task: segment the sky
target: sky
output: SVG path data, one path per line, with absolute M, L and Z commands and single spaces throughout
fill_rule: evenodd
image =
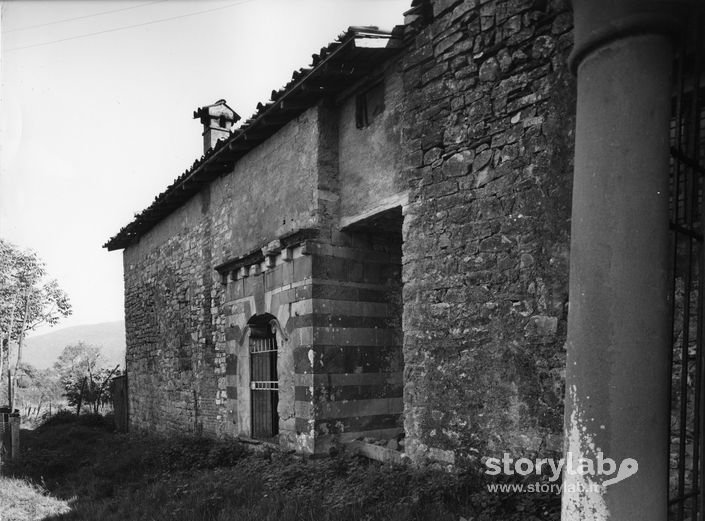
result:
M 267 101 L 272 90 L 285 85 L 294 70 L 310 64 L 311 55 L 352 25 L 373 25 L 388 29 L 401 22 L 412 0 L 208 0 L 112 1 L 96 0 L 62 1 L 11 0 L 0 3 L 0 236 L 22 248 L 35 249 L 46 262 L 50 276 L 57 279 L 71 299 L 74 313 L 57 328 L 123 319 L 122 252 L 109 252 L 101 247 L 202 154 L 201 125 L 191 117 L 194 110 L 222 98 L 245 119 L 255 112 L 256 103 Z

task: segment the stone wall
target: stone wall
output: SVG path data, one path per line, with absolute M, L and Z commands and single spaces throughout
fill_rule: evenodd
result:
M 382 134 L 374 128 L 338 139 L 338 132 L 349 123 L 348 101 L 325 100 L 304 113 L 237 162 L 232 172 L 214 181 L 124 251 L 126 300 L 127 370 L 130 376 L 130 410 L 132 427 L 166 433 L 191 433 L 218 436 L 251 436 L 248 323 L 254 315 L 271 314 L 277 321 L 279 391 L 278 428 L 282 445 L 304 452 L 321 452 L 335 443 L 367 434 L 393 437 L 402 431 L 401 276 L 401 224 L 392 235 L 359 229 L 340 232 L 340 187 L 364 209 L 378 207 L 381 182 L 386 196 L 399 189 L 400 178 L 394 167 L 399 155 L 400 81 L 398 74 L 390 87 Z M 345 152 L 344 164 L 353 164 L 351 154 L 366 158 L 355 169 L 341 168 L 340 150 Z M 374 169 L 375 158 L 392 161 Z M 375 141 L 376 155 L 368 152 L 369 140 Z M 387 66 L 379 75 L 392 74 Z
M 218 341 L 226 321 L 217 305 L 224 291 L 215 266 L 233 256 L 244 255 L 281 235 L 317 225 L 320 219 L 318 185 L 320 143 L 319 132 L 319 107 L 313 107 L 283 128 L 278 133 L 238 162 L 232 173 L 216 180 L 152 229 L 135 244 L 126 249 L 124 255 L 126 336 L 126 367 L 130 377 L 130 416 L 132 426 L 162 432 L 183 432 L 221 434 L 226 420 L 220 406 L 221 396 L 227 392 L 221 374 L 226 354 L 224 342 Z
M 215 395 L 213 365 L 215 355 L 211 327 L 210 274 L 204 270 L 210 256 L 212 231 L 208 215 L 208 196 L 202 193 L 174 214 L 174 222 L 189 223 L 152 249 L 126 250 L 124 257 L 126 335 L 126 367 L 130 378 L 128 395 L 131 426 L 163 432 L 177 432 L 197 434 L 215 431 L 215 403 L 203 396 Z
M 456 462 L 487 452 L 560 450 L 566 321 L 575 88 L 565 62 L 572 43 L 571 18 L 566 2 L 533 0 L 464 1 L 438 0 L 431 3 L 430 22 L 420 28 L 403 59 L 406 108 L 403 135 L 405 174 L 411 194 L 405 212 L 403 259 L 406 451 L 416 461 L 427 457 Z
M 366 129 L 355 128 L 354 97 L 370 85 L 355 85 L 337 101 L 330 99 L 309 110 L 240 160 L 232 173 L 214 181 L 196 197 L 170 215 L 125 252 L 126 312 L 131 420 L 134 426 L 165 432 L 192 432 L 223 436 L 250 435 L 247 324 L 254 314 L 270 313 L 278 323 L 279 427 L 281 444 L 305 452 L 322 452 L 334 443 L 366 435 L 390 437 L 406 431 L 406 453 L 417 462 L 429 457 L 458 464 L 481 453 L 560 450 L 566 320 L 575 87 L 564 62 L 572 42 L 570 12 L 561 0 L 436 1 L 429 3 L 429 17 L 406 27 L 413 36 L 399 56 L 370 77 L 372 83 L 385 78 L 385 114 Z M 314 234 L 286 243 L 304 232 Z

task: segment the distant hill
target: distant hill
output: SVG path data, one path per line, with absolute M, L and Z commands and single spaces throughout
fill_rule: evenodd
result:
M 31 337 L 26 340 L 23 356 L 23 361 L 41 369 L 51 367 L 63 350 L 65 346 L 83 341 L 85 343 L 102 347 L 102 353 L 112 367 L 119 364 L 124 368 L 125 356 L 125 326 L 123 321 L 117 321 L 70 327 L 37 336 Z

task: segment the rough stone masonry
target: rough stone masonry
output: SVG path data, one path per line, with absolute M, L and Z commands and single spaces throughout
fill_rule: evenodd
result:
M 252 435 L 251 368 L 247 345 L 253 317 L 272 317 L 278 346 L 277 442 L 303 452 L 321 452 L 356 437 L 398 438 L 405 435 L 405 453 L 416 462 L 431 459 L 460 465 L 482 452 L 560 450 L 566 317 L 575 88 L 565 62 L 573 38 L 568 2 L 533 0 L 415 1 L 404 26 L 389 34 L 358 29 L 314 57 L 314 67 L 294 73 L 295 81 L 273 96 L 246 128 L 223 140 L 149 208 L 163 212 L 148 220 L 150 210 L 108 243 L 110 249 L 124 248 L 130 416 L 132 427 L 168 433 L 188 432 L 216 436 Z M 263 115 L 297 105 L 289 100 L 296 95 L 305 107 L 247 149 L 240 137 L 277 120 Z M 194 194 L 175 205 L 167 200 L 180 189 Z M 321 96 L 299 86 L 317 78 Z M 387 37 L 386 47 L 366 44 Z
M 405 157 L 405 175 L 410 193 L 406 210 L 403 254 L 405 383 L 404 390 L 407 451 L 413 459 L 427 453 L 451 460 L 494 451 L 560 449 L 566 321 L 575 87 L 565 62 L 572 43 L 571 16 L 566 2 L 523 0 L 487 2 L 434 1 L 430 23 L 418 32 L 402 60 L 406 98 L 402 145 Z

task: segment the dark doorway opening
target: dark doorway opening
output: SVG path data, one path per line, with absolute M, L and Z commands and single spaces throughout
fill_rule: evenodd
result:
M 277 411 L 279 386 L 277 366 L 278 350 L 276 331 L 276 320 L 272 315 L 264 314 L 253 317 L 248 323 L 250 329 L 249 342 L 252 438 L 270 439 L 278 435 L 279 429 L 279 420 Z

